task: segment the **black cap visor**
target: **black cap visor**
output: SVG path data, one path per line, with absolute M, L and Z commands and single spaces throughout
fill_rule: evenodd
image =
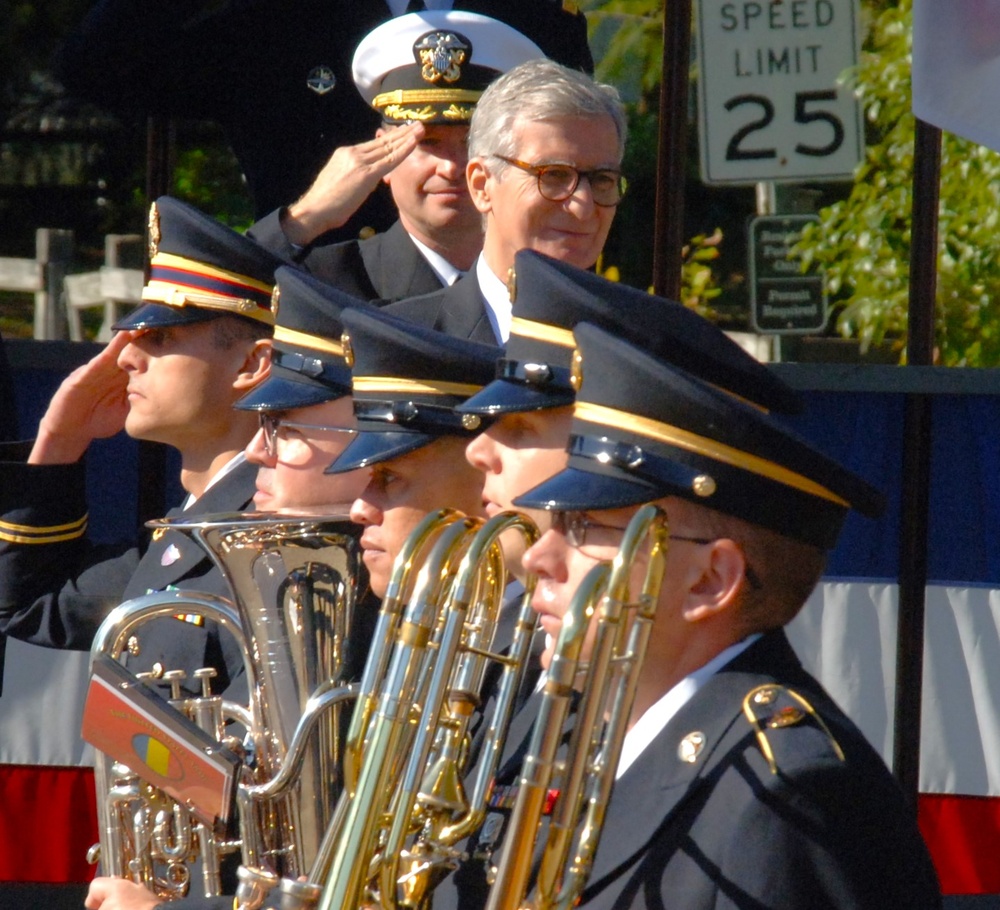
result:
M 440 438 L 441 435 L 401 430 L 367 429 L 361 424 L 358 433 L 343 452 L 323 473 L 337 474 L 373 465 L 414 451 Z
M 113 330 L 136 330 L 192 324 L 213 320 L 224 314 L 222 310 L 215 310 L 193 306 L 177 307 L 158 303 L 148 302 L 141 305 L 111 326 Z
M 235 403 L 234 407 L 241 410 L 283 410 L 306 407 L 336 400 L 351 394 L 351 387 L 325 383 L 305 376 L 301 373 L 273 364 L 268 377 L 261 383 L 252 389 Z

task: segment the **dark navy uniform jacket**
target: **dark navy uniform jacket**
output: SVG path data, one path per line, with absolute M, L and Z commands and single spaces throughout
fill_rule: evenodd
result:
M 596 857 L 580 906 L 595 910 L 677 907 L 686 910 L 871 910 L 940 908 L 941 902 L 936 876 L 920 834 L 888 769 L 861 733 L 800 665 L 782 631 L 767 634 L 704 684 L 614 785 Z M 766 732 L 778 770 L 773 774 L 742 707 L 745 696 L 757 686 L 776 683 L 791 688 L 805 698 L 821 716 L 846 757 L 841 762 L 823 728 L 809 718 Z M 486 904 L 483 863 L 472 859 L 434 892 L 434 908 L 476 909 Z M 497 774 L 500 784 L 516 783 L 525 741 L 511 745 L 527 725 L 520 715 L 507 746 L 511 759 Z M 681 743 L 696 731 L 705 741 L 693 762 L 681 760 Z M 521 714 L 532 714 L 537 702 L 532 698 Z M 494 863 L 502 851 L 496 845 L 491 857 Z M 473 841 L 471 852 L 484 851 Z
M 495 335 L 486 311 L 486 307 L 474 267 L 451 286 L 431 293 L 390 304 L 384 309 L 395 315 L 453 336 L 495 345 L 499 343 Z
M 319 279 L 357 298 L 372 301 L 392 301 L 433 292 L 442 289 L 441 281 L 398 220 L 387 231 L 363 240 L 351 240 L 333 244 L 314 245 L 300 251 L 290 244 L 281 229 L 278 212 L 273 212 L 249 229 L 248 235 L 271 252 L 304 269 Z
M 83 462 L 70 465 L 29 465 L 14 460 L 0 463 L 4 480 L 0 494 L 0 633 L 41 646 L 88 651 L 101 621 L 122 601 L 151 592 L 177 588 L 231 596 L 222 576 L 197 544 L 178 531 L 167 531 L 144 547 L 121 545 L 92 545 L 82 533 L 87 513 Z M 126 664 L 133 673 L 147 671 L 159 662 L 164 670 L 181 669 L 189 675 L 185 688 L 193 694 L 201 691 L 192 671 L 207 665 L 219 670 L 213 689 L 221 693 L 239 678 L 238 690 L 244 688 L 242 655 L 235 640 L 208 621 L 202 625 L 166 616 L 139 626 Z M 173 509 L 170 517 L 251 510 L 257 466 L 243 462 L 209 488 L 188 510 Z
M 230 0 L 221 4 L 198 0 L 99 0 L 61 48 L 56 69 L 68 92 L 123 116 L 140 117 L 152 113 L 175 117 L 211 120 L 221 124 L 246 176 L 257 219 L 301 196 L 337 146 L 373 138 L 379 117 L 362 99 L 353 82 L 351 64 L 355 47 L 369 31 L 392 16 L 383 0 Z M 568 66 L 593 71 L 583 15 L 561 0 L 457 0 L 455 7 L 494 16 L 529 36 L 548 56 Z M 338 239 L 356 238 L 362 225 L 385 229 L 395 216 L 387 193 L 380 193 L 337 233 Z

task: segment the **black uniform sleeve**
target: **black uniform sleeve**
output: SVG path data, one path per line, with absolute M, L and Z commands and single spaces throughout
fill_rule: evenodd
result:
M 139 549 L 128 545 L 94 545 L 86 539 L 87 509 L 84 498 L 85 476 L 83 462 L 72 465 L 28 465 L 20 462 L 0 461 L 4 482 L 0 498 L 0 633 L 34 644 L 74 650 L 88 650 L 100 622 L 118 604 L 139 561 Z M 1 446 L 0 452 L 9 457 L 10 446 Z

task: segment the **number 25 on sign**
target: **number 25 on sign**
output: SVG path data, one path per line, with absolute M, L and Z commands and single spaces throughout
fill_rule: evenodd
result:
M 702 181 L 711 184 L 735 184 L 771 181 L 812 181 L 849 179 L 863 152 L 860 106 L 849 90 L 838 84 L 838 77 L 857 61 L 857 0 L 697 0 L 697 69 Z

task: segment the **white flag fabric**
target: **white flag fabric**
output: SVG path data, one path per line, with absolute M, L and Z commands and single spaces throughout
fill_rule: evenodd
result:
M 912 112 L 921 120 L 995 150 L 1000 150 L 1000 93 L 995 89 L 1000 82 L 1000 0 L 913 0 L 912 101 Z

